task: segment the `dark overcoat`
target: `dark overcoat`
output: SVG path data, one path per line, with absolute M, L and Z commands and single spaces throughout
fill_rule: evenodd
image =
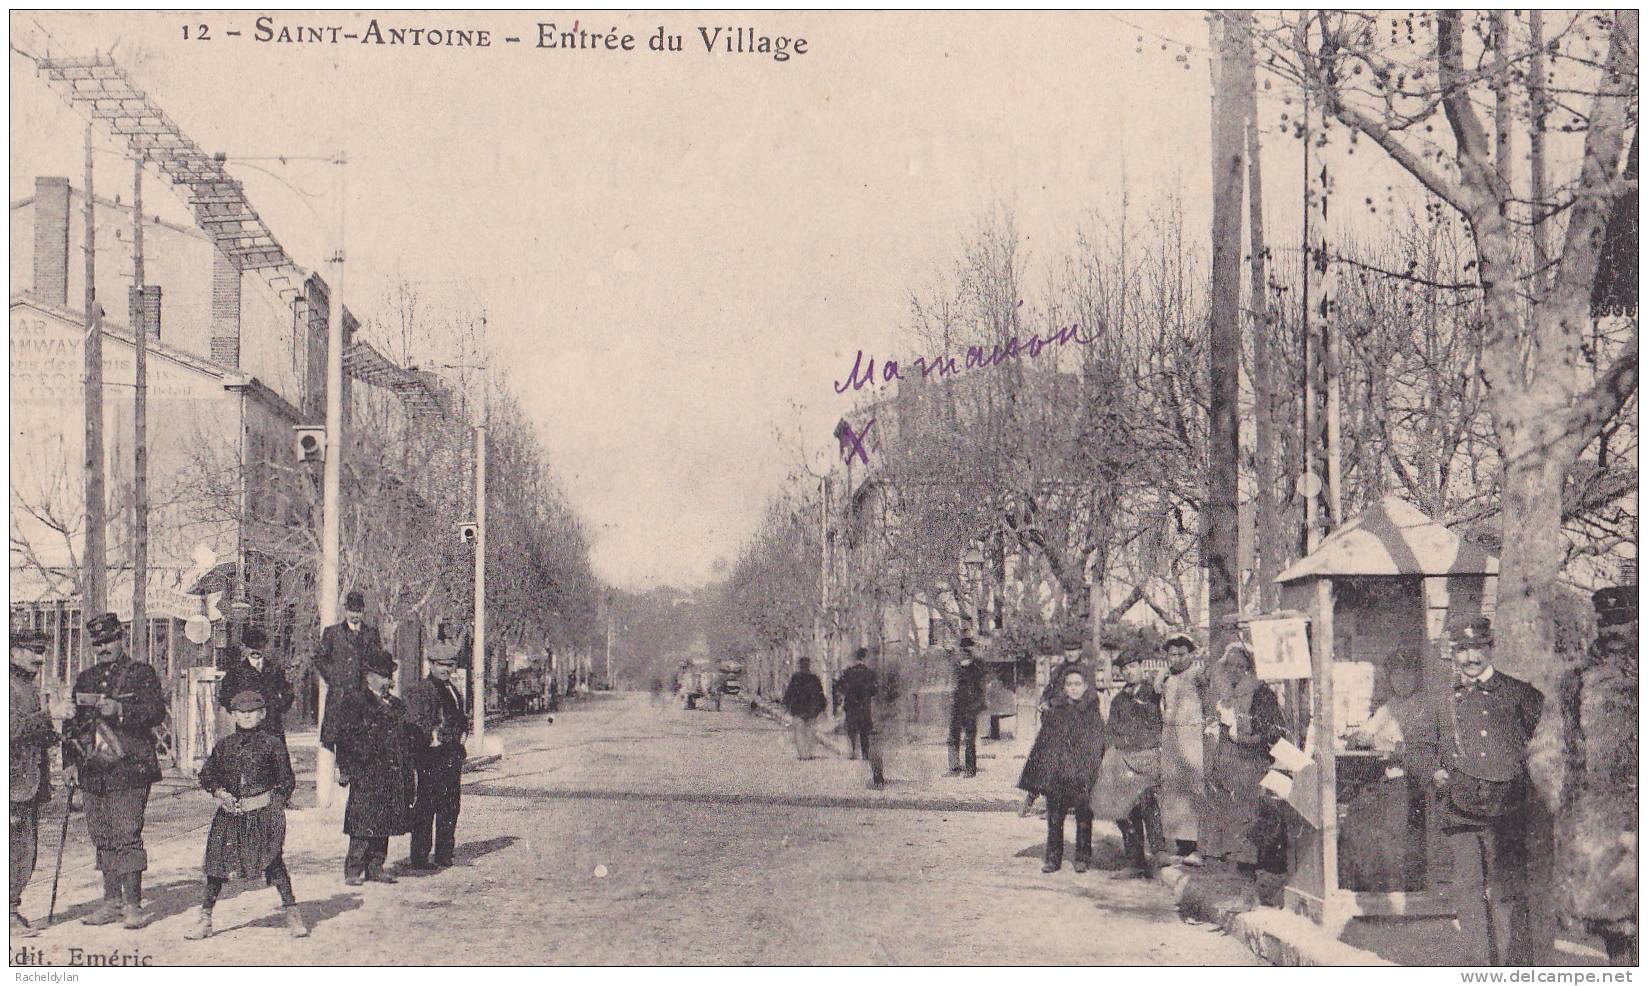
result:
M 293 705 L 295 697 L 282 666 L 266 657 L 261 671 L 243 659 L 229 669 L 220 683 L 217 693 L 217 704 L 227 711 L 234 696 L 245 690 L 257 691 L 264 698 L 266 715 L 260 728 L 271 732 L 284 734 L 283 718 Z
M 872 719 L 872 703 L 877 691 L 876 675 L 867 665 L 856 663 L 847 668 L 838 679 L 838 692 L 848 726 L 868 726 Z
M 383 649 L 377 628 L 363 621 L 359 631 L 350 630 L 345 621 L 324 628 L 319 646 L 313 662 L 315 668 L 331 690 L 350 690 L 362 684 L 362 668 L 367 657 Z
M 813 719 L 824 712 L 828 705 L 820 678 L 810 671 L 798 671 L 793 674 L 788 683 L 783 697 L 783 704 L 787 712 L 796 717 L 804 719 Z
M 408 717 L 404 702 L 393 696 L 380 697 L 364 690 L 343 691 L 335 707 L 329 708 L 324 729 L 336 753 L 338 770 L 347 779 L 350 792 L 344 819 L 344 833 L 354 836 L 385 837 L 407 834 L 411 829 L 415 791 L 415 758 L 429 739 Z
M 1105 724 L 1095 693 L 1090 689 L 1078 700 L 1073 701 L 1061 692 L 1051 699 L 1018 783 L 1019 788 L 1068 803 L 1086 803 L 1098 774 L 1105 748 Z
M 286 747 L 276 733 L 260 729 L 235 731 L 217 743 L 198 776 L 201 788 L 209 793 L 226 792 L 241 800 L 271 794 L 270 805 L 237 814 L 220 807 L 214 816 L 208 836 L 203 869 L 206 876 L 222 879 L 261 876 L 269 865 L 282 857 L 286 827 L 284 812 L 296 784 Z
M 952 698 L 952 721 L 962 721 L 974 719 L 986 708 L 985 691 L 985 668 L 975 659 L 969 663 L 956 665 L 954 687 Z
M 11 805 L 42 804 L 50 800 L 51 788 L 49 777 L 49 749 L 59 739 L 48 713 L 41 709 L 34 679 L 20 675 L 14 669 L 10 676 L 10 703 L 8 709 L 9 728 L 10 800 Z
M 161 779 L 154 730 L 167 719 L 167 704 L 156 673 L 150 666 L 121 657 L 89 667 L 76 678 L 73 689 L 74 696 L 93 694 L 112 698 L 121 704 L 117 714 L 102 718 L 94 707 L 77 705 L 76 714 L 65 727 L 65 760 L 78 768 L 80 788 L 92 794 L 149 785 Z M 92 747 L 99 718 L 112 727 L 126 755 L 112 764 L 89 758 L 84 754 Z

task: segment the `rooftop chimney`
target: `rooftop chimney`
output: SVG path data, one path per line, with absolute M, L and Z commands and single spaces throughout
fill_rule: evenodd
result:
M 33 209 L 34 227 L 33 294 L 43 301 L 63 307 L 67 307 L 69 243 L 69 183 L 66 177 L 36 177 Z
M 230 368 L 238 369 L 240 364 L 241 326 L 241 272 L 220 249 L 214 248 L 211 278 L 211 297 L 209 355 L 213 361 Z

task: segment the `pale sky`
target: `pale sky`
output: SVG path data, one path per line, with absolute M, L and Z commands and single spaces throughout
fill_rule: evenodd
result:
M 495 46 L 487 50 L 255 42 L 255 13 L 219 15 L 13 14 L 15 41 L 78 56 L 108 50 L 203 148 L 227 152 L 253 203 L 300 266 L 318 269 L 327 250 L 329 199 L 305 200 L 235 156 L 326 155 L 342 143 L 349 153 L 347 305 L 367 321 L 380 314 L 385 286 L 403 277 L 432 305 L 487 309 L 490 353 L 535 423 L 573 503 L 589 524 L 597 572 L 623 587 L 703 583 L 758 525 L 763 502 L 808 453 L 820 464 L 850 398 L 833 393 L 857 350 L 900 357 L 909 295 L 955 261 L 960 243 L 992 205 L 1012 207 L 1035 259 L 1057 253 L 1084 212 L 1114 210 L 1125 171 L 1139 198 L 1169 190 L 1184 195 L 1196 230 L 1209 199 L 1207 28 L 1200 14 L 1124 14 L 1147 35 L 1108 14 L 607 14 L 583 27 L 634 33 L 637 52 L 535 50 L 537 14 L 383 15 L 380 25 L 489 28 Z M 36 174 L 81 175 L 83 123 L 15 52 L 11 57 L 12 198 L 30 194 Z M 780 64 L 763 55 L 705 54 L 697 26 L 737 25 L 808 40 L 808 53 Z M 259 162 L 310 193 L 329 190 L 323 165 Z M 276 15 L 275 23 L 367 28 L 366 14 Z M 112 155 L 99 155 L 99 193 L 129 185 L 130 171 Z M 684 52 L 654 55 L 644 45 L 660 24 L 684 36 Z M 178 194 L 154 183 L 144 204 L 188 222 Z M 183 41 L 184 25 L 205 22 L 212 40 Z M 1195 45 L 1168 48 L 1157 34 Z

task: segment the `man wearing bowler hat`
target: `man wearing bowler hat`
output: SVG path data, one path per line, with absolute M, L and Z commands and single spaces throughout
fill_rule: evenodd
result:
M 366 657 L 363 667 L 364 687 L 341 692 L 330 704 L 320 740 L 336 752 L 339 784 L 350 788 L 343 829 L 350 839 L 345 862 L 345 883 L 354 887 L 366 882 L 395 883 L 396 879 L 383 872 L 389 838 L 411 831 L 415 789 L 415 757 L 432 737 L 408 718 L 405 704 L 389 692 L 396 661 L 381 648 Z
M 48 644 L 47 637 L 30 629 L 17 628 L 10 632 L 10 702 L 8 710 L 10 754 L 10 799 L 9 830 L 10 910 L 9 929 L 12 936 L 27 937 L 38 933 L 19 913 L 22 894 L 33 874 L 37 856 L 40 807 L 51 799 L 48 751 L 58 740 L 49 711 L 41 708 L 36 680 L 43 663 Z
M 249 627 L 243 632 L 239 658 L 231 664 L 217 691 L 218 705 L 226 711 L 230 711 L 233 698 L 244 691 L 255 691 L 264 698 L 265 717 L 258 728 L 271 733 L 284 740 L 284 715 L 290 710 L 295 698 L 282 667 L 266 654 L 267 634 L 261 628 Z
M 1456 628 L 1450 636 L 1456 677 L 1439 721 L 1443 762 L 1432 778 L 1441 793 L 1439 816 L 1452 858 L 1456 912 L 1472 965 L 1527 964 L 1531 943 L 1525 887 L 1526 869 L 1525 808 L 1532 791 L 1527 771 L 1528 745 L 1542 712 L 1543 695 L 1532 685 L 1493 668 L 1493 630 L 1489 618 L 1478 617 Z
M 450 679 L 457 660 L 454 652 L 435 651 L 429 659 L 429 674 L 406 691 L 407 714 L 429 744 L 418 752 L 416 759 L 417 793 L 413 817 L 409 867 L 420 870 L 429 868 L 432 848 L 434 867 L 452 866 L 456 827 L 461 801 L 461 774 L 466 755 L 463 740 L 470 726 L 462 700 Z
M 328 704 L 329 708 L 334 695 L 359 689 L 364 685 L 363 670 L 367 658 L 383 649 L 378 630 L 364 621 L 365 595 L 359 590 L 351 590 L 344 597 L 344 620 L 323 629 L 320 644 L 313 661 L 314 668 L 328 687 Z M 330 712 L 330 708 L 320 711 L 323 724 Z
M 985 710 L 985 672 L 974 652 L 975 643 L 972 637 L 962 637 L 960 641 L 961 655 L 955 669 L 951 711 L 947 742 L 950 775 L 973 777 L 977 776 L 977 736 L 978 716 Z
M 142 836 L 150 786 L 161 778 L 153 730 L 167 719 L 166 699 L 153 668 L 127 658 L 122 625 L 114 613 L 102 613 L 87 621 L 86 632 L 99 662 L 76 677 L 73 689 L 75 716 L 65 725 L 65 774 L 69 783 L 83 790 L 86 821 L 104 883 L 104 898 L 84 921 L 95 926 L 122 920 L 126 928 L 142 928 L 142 876 L 148 861 Z

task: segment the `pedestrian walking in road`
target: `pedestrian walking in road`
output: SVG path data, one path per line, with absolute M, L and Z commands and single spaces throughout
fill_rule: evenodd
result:
M 839 697 L 844 715 L 844 724 L 850 758 L 855 760 L 860 753 L 872 764 L 872 781 L 882 781 L 871 755 L 873 726 L 872 703 L 877 691 L 876 676 L 867 664 L 869 652 L 864 646 L 855 649 L 852 663 L 837 679 L 836 693 Z
M 142 879 L 148 860 L 142 836 L 150 786 L 161 778 L 153 731 L 167 719 L 167 705 L 157 677 L 151 666 L 134 662 L 127 656 L 122 625 L 115 613 L 102 613 L 86 621 L 86 632 L 99 662 L 76 677 L 73 692 L 77 710 L 65 728 L 65 780 L 83 791 L 86 822 L 104 884 L 104 898 L 83 921 L 96 926 L 121 920 L 128 929 L 142 928 Z
M 810 670 L 810 659 L 803 657 L 798 660 L 798 669 L 791 677 L 786 687 L 782 702 L 792 721 L 793 736 L 799 760 L 809 760 L 813 758 L 813 750 L 816 740 L 815 727 L 816 719 L 827 709 L 827 701 L 820 678 Z
M 1037 716 L 1045 716 L 1054 700 L 1063 693 L 1065 676 L 1073 672 L 1081 674 L 1093 686 L 1091 665 L 1085 661 L 1084 644 L 1074 643 L 1067 646 L 1060 661 L 1051 669 L 1047 683 L 1037 703 Z M 1020 810 L 1020 817 L 1028 817 L 1033 813 L 1034 805 L 1041 793 L 1028 761 L 1017 786 L 1026 792 L 1025 800 Z M 1041 735 L 1038 730 L 1037 742 Z
M 329 707 L 320 739 L 337 752 L 338 783 L 350 788 L 344 819 L 344 831 L 350 838 L 344 865 L 345 883 L 355 887 L 367 881 L 393 883 L 397 880 L 383 871 L 389 839 L 411 831 L 415 800 L 415 756 L 431 737 L 409 719 L 403 702 L 388 692 L 396 661 L 381 649 L 366 657 L 364 667 L 365 684 L 362 689 L 346 692 Z
M 1052 697 L 1020 779 L 1020 788 L 1040 791 L 1047 799 L 1047 839 L 1042 870 L 1046 874 L 1061 868 L 1064 850 L 1064 822 L 1068 813 L 1076 816 L 1075 871 L 1085 873 L 1092 859 L 1093 813 L 1091 803 L 1092 790 L 1099 773 L 1105 747 L 1104 722 L 1095 692 L 1089 685 L 1086 674 L 1079 668 L 1066 671 L 1059 693 Z
M 463 740 L 471 726 L 460 697 L 450 681 L 456 658 L 452 655 L 431 655 L 428 675 L 409 689 L 405 698 L 408 716 L 429 744 L 416 754 L 416 794 L 409 862 L 412 869 L 430 869 L 433 848 L 433 867 L 447 867 L 453 864 L 455 832 L 461 805 L 461 773 L 467 756 Z
M 1474 965 L 1525 965 L 1537 962 L 1527 906 L 1527 801 L 1533 796 L 1527 768 L 1528 746 L 1543 711 L 1543 696 L 1535 686 L 1495 669 L 1493 626 L 1487 617 L 1477 617 L 1451 634 L 1456 678 L 1442 724 L 1442 765 L 1432 777 L 1442 796 L 1439 816 L 1452 858 L 1454 900 L 1461 932 Z
M 1116 821 L 1122 835 L 1124 854 L 1132 864 L 1134 876 L 1154 876 L 1154 857 L 1162 848 L 1157 790 L 1161 777 L 1162 702 L 1141 652 L 1123 652 L 1117 659 L 1127 683 L 1111 702 L 1105 733 L 1105 753 L 1092 798 L 1095 816 Z
M 345 595 L 343 621 L 323 629 L 320 644 L 313 660 L 313 666 L 328 687 L 328 704 L 347 693 L 359 690 L 364 686 L 363 670 L 368 659 L 383 648 L 377 628 L 364 622 L 365 596 L 360 590 L 352 590 Z M 328 708 L 320 713 L 323 723 L 329 712 Z
M 205 882 L 202 902 L 195 925 L 184 934 L 185 939 L 198 940 L 213 935 L 212 910 L 227 880 L 260 877 L 281 895 L 283 920 L 293 937 L 308 937 L 309 931 L 300 911 L 283 855 L 286 827 L 285 812 L 296 784 L 285 743 L 277 733 L 262 727 L 267 712 L 265 695 L 253 689 L 244 689 L 231 698 L 228 709 L 236 730 L 216 744 L 199 774 L 200 787 L 219 802 L 208 834 L 203 867 Z
M 986 708 L 984 670 L 975 657 L 973 637 L 964 637 L 960 639 L 961 657 L 956 666 L 947 744 L 950 774 L 971 777 L 977 776 L 977 745 L 978 717 Z
M 238 660 L 232 662 L 218 688 L 217 701 L 222 710 L 229 711 L 232 699 L 242 691 L 253 690 L 264 696 L 265 712 L 260 728 L 281 738 L 284 744 L 284 718 L 294 703 L 295 696 L 282 667 L 266 655 L 267 633 L 253 626 L 243 631 Z M 231 645 L 230 652 L 238 650 Z
M 1206 810 L 1204 770 L 1206 734 L 1206 678 L 1201 662 L 1197 660 L 1195 639 L 1183 632 L 1171 635 L 1163 645 L 1170 669 L 1161 687 L 1164 723 L 1162 741 L 1160 803 L 1164 838 L 1174 842 L 1174 860 L 1188 866 L 1199 866 L 1203 861 L 1198 851 L 1199 817 Z
M 1216 693 L 1223 696 L 1216 705 L 1218 741 L 1206 773 L 1209 804 L 1207 816 L 1217 854 L 1236 863 L 1243 874 L 1256 878 L 1258 871 L 1276 874 L 1286 871 L 1286 834 L 1281 807 L 1259 784 L 1272 765 L 1271 746 L 1290 732 L 1275 692 L 1256 677 L 1253 653 L 1244 643 L 1231 642 L 1222 655 L 1217 670 L 1223 681 Z
M 35 631 L 21 628 L 12 630 L 9 636 L 10 666 L 10 688 L 8 705 L 10 778 L 9 851 L 10 890 L 9 933 L 14 937 L 31 937 L 39 932 L 20 915 L 21 896 L 30 880 L 37 860 L 40 809 L 51 797 L 49 749 L 61 739 L 53 727 L 51 708 L 41 709 L 37 680 L 48 645 L 47 637 Z

